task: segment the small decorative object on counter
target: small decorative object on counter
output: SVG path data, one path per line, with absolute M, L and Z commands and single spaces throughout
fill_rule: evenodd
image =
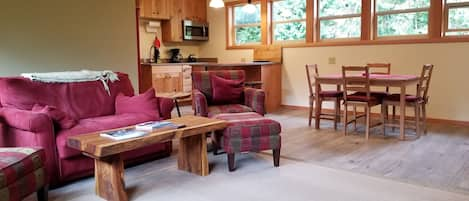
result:
M 155 39 L 151 48 L 152 49 L 154 50 L 153 58 L 153 62 L 156 63 L 158 63 L 159 56 L 160 54 L 159 49 L 161 45 L 160 41 L 156 35 L 155 38 Z M 151 52 L 151 50 L 149 51 Z M 150 54 L 151 57 L 151 53 Z
M 190 54 L 188 57 L 187 61 L 190 62 L 197 62 L 197 59 L 194 54 Z

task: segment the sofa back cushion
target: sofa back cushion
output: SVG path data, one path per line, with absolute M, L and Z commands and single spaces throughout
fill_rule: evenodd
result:
M 130 113 L 145 114 L 154 117 L 160 118 L 158 107 L 158 100 L 155 95 L 155 90 L 152 88 L 141 94 L 130 97 L 123 94 L 118 94 L 116 98 L 115 111 L 116 115 Z
M 222 70 L 218 71 L 196 71 L 192 73 L 192 80 L 193 86 L 194 88 L 199 90 L 200 91 L 206 96 L 208 104 L 213 104 L 213 98 L 212 85 L 210 76 L 213 75 L 226 79 L 235 80 L 245 80 L 245 72 L 242 70 Z
M 122 93 L 128 96 L 132 96 L 134 92 L 130 81 L 127 74 L 118 73 L 119 80 L 114 82 L 108 82 L 110 92 L 110 96 L 106 91 L 101 81 L 96 81 L 69 83 L 48 83 L 33 81 L 20 77 L 8 77 L 0 78 L 0 104 L 4 107 L 10 107 L 25 110 L 31 110 L 35 104 L 53 106 L 66 113 L 71 117 L 75 119 L 80 119 L 114 114 L 115 110 L 115 99 L 118 93 Z

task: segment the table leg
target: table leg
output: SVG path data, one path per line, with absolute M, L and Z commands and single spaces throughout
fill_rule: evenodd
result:
M 177 110 L 178 116 L 179 117 L 181 117 L 181 114 L 179 106 L 177 99 L 174 99 L 174 102 Z
M 96 194 L 106 200 L 111 201 L 128 201 L 127 195 L 125 191 L 124 174 L 124 166 L 123 161 L 119 155 L 115 155 L 99 159 L 95 159 L 95 172 L 96 190 Z
M 314 108 L 315 114 L 315 128 L 318 129 L 320 128 L 320 116 L 321 112 L 320 101 L 320 97 L 318 95 L 319 90 L 320 92 L 320 87 L 319 83 L 316 82 L 315 85 L 315 91 L 316 95 Z
M 207 176 L 209 172 L 209 166 L 207 156 L 207 151 L 206 134 L 200 134 L 202 135 L 197 135 L 181 138 L 179 143 L 178 164 L 178 169 L 193 173 L 202 176 Z
M 401 86 L 400 99 L 400 140 L 405 140 L 405 121 L 406 103 L 405 99 L 406 95 L 406 86 Z

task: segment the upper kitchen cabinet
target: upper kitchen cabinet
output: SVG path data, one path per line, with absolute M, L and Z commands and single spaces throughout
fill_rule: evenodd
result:
M 207 21 L 207 5 L 206 0 L 183 0 L 184 2 L 183 4 L 184 20 L 189 20 L 197 22 L 201 22 L 203 23 Z
M 199 23 L 207 23 L 207 0 L 168 0 L 168 9 L 170 13 L 170 20 L 166 21 L 162 21 L 162 38 L 163 42 L 183 42 L 183 20 L 190 20 Z
M 162 20 L 166 20 L 170 19 L 169 3 L 174 0 L 139 0 L 138 5 L 140 9 L 140 17 L 144 18 Z

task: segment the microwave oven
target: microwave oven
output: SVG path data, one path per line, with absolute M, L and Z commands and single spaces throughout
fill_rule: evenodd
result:
M 203 23 L 199 23 L 188 20 L 183 20 L 183 40 L 190 40 L 203 41 L 207 41 L 209 38 L 209 28 L 208 24 Z

